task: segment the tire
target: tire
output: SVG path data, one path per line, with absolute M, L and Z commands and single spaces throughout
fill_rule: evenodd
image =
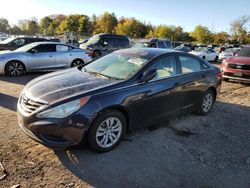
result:
M 7 63 L 5 67 L 5 74 L 9 76 L 20 76 L 25 74 L 26 72 L 26 71 L 25 67 L 23 63 L 19 61 L 11 61 Z
M 197 114 L 199 115 L 203 115 L 203 116 L 207 115 L 210 111 L 214 103 L 215 95 L 211 89 L 210 89 L 206 91 L 204 95 L 200 104 L 199 105 L 199 109 L 198 107 Z
M 84 64 L 84 61 L 80 59 L 76 59 L 72 62 L 71 67 L 75 67 L 80 66 Z
M 100 152 L 100 153 L 109 151 L 113 149 L 118 146 L 125 134 L 127 125 L 126 120 L 123 114 L 118 111 L 114 110 L 110 111 L 106 111 L 101 114 L 93 123 L 91 127 L 87 137 L 87 141 L 89 149 L 96 152 Z
M 204 55 L 202 58 L 202 59 L 206 59 Z
M 95 50 L 94 53 L 94 57 L 97 58 L 101 56 L 102 55 L 100 51 L 99 50 Z
M 219 58 L 217 57 L 219 56 L 216 56 L 214 61 L 217 62 Z

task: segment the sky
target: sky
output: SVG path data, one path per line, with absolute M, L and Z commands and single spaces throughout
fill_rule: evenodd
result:
M 99 15 L 106 11 L 115 13 L 118 18 L 122 16 L 129 17 L 134 17 L 142 21 L 149 22 L 154 25 L 158 25 L 162 24 L 169 25 L 182 26 L 185 31 L 192 31 L 196 25 L 200 24 L 208 27 L 213 32 L 225 31 L 230 32 L 230 22 L 244 15 L 250 15 L 250 0 L 237 0 L 239 1 L 231 0 L 94 0 L 96 1 L 90 0 L 5 0 L 1 2 L 1 7 L 0 16 L 8 19 L 11 24 L 17 24 L 19 19 L 29 19 L 35 16 L 38 20 L 41 18 L 48 15 L 57 14 L 63 14 L 67 15 L 72 14 L 84 14 L 90 16 L 94 14 Z

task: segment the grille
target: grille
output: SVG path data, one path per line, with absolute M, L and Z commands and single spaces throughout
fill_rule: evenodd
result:
M 28 98 L 24 93 L 21 97 L 20 104 L 21 109 L 22 109 L 25 113 L 30 114 L 35 111 L 42 106 L 46 104 L 45 103 L 39 102 L 33 100 Z
M 235 64 L 237 63 L 231 64 L 232 63 L 228 64 L 228 68 L 235 69 L 248 70 L 250 70 L 250 65 L 242 64 Z

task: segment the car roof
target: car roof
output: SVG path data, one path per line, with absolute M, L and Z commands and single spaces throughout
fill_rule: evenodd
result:
M 146 56 L 153 58 L 153 57 L 161 55 L 165 53 L 178 52 L 180 52 L 172 49 L 168 49 L 154 48 L 129 48 L 127 49 L 118 50 L 117 52 L 130 53 L 146 54 L 148 55 Z
M 70 46 L 70 45 L 59 42 L 53 42 L 47 41 L 44 41 L 40 42 L 35 42 L 31 44 L 35 44 L 38 45 L 41 44 L 57 44 Z
M 169 41 L 170 43 L 170 40 L 166 39 L 154 38 L 150 38 L 152 39 L 142 39 L 138 42 L 142 42 L 140 43 L 144 42 L 147 43 L 152 42 L 165 41 Z
M 116 37 L 127 38 L 127 36 L 123 35 L 109 34 L 103 33 L 99 33 L 101 34 L 97 34 L 97 36 L 101 36 L 110 37 Z

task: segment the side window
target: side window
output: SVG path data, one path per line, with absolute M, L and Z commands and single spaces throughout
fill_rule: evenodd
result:
M 52 52 L 56 52 L 56 48 L 54 44 L 43 44 L 45 45 L 40 45 L 34 48 L 36 51 L 37 49 L 37 52 L 41 53 Z
M 157 46 L 155 42 L 151 43 L 149 45 L 150 48 L 157 48 Z
M 165 48 L 165 45 L 163 41 L 158 41 L 157 45 L 158 43 L 158 48 Z
M 59 52 L 65 52 L 70 50 L 68 46 L 62 45 L 56 45 L 56 51 Z
M 177 73 L 177 66 L 175 56 L 166 56 L 168 57 L 163 57 L 157 61 L 152 65 L 151 69 L 156 69 L 157 74 L 156 75 L 152 80 L 157 80 L 165 78 L 176 75 Z
M 17 46 L 21 46 L 25 45 L 25 39 L 23 38 L 19 38 L 15 40 L 14 39 L 13 44 Z
M 184 74 L 194 72 L 200 71 L 202 69 L 201 67 L 201 63 L 198 59 L 188 56 L 179 56 L 179 58 L 181 65 L 182 74 Z

